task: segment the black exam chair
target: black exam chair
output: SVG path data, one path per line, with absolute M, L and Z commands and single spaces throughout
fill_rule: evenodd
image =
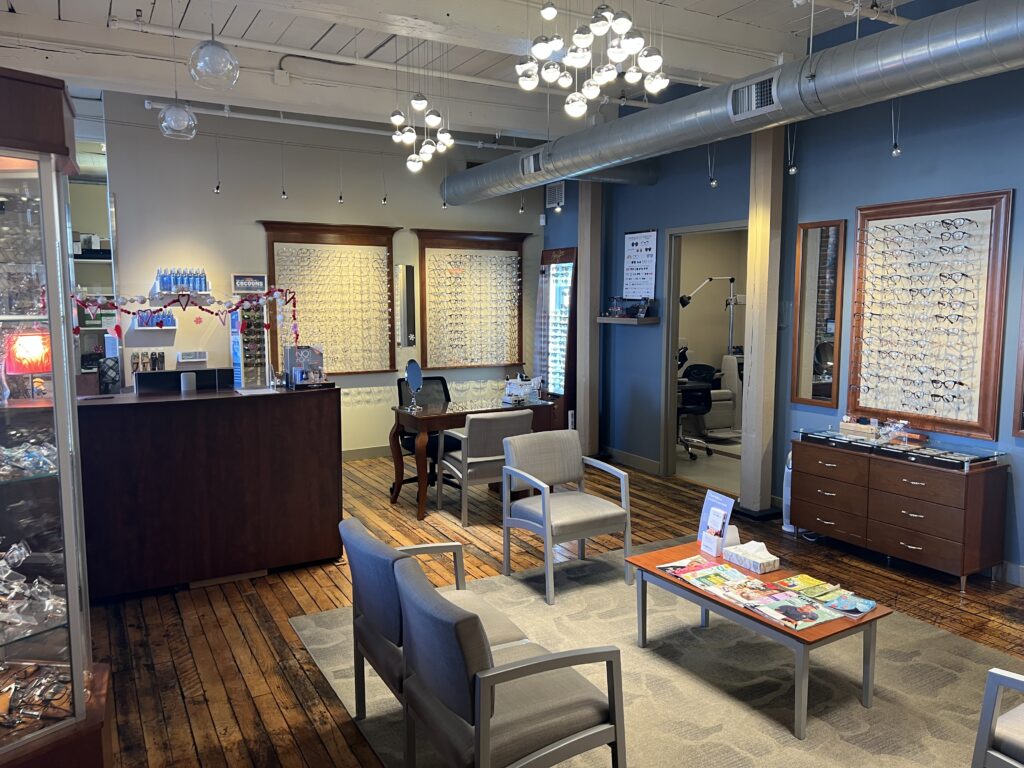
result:
M 417 404 L 424 407 L 442 406 L 451 402 L 450 392 L 444 376 L 424 376 L 422 390 L 416 396 Z M 429 432 L 426 452 L 429 462 L 428 485 L 434 485 L 437 476 L 436 463 L 438 453 L 439 432 Z M 399 378 L 397 382 L 399 406 L 408 406 L 413 399 L 406 378 Z M 402 431 L 399 436 L 399 441 L 402 448 L 408 455 L 414 455 L 416 434 Z M 445 437 L 445 453 L 458 451 L 462 444 L 455 437 Z M 418 482 L 416 475 L 403 478 L 402 485 Z
M 684 416 L 704 416 L 711 411 L 712 404 L 711 383 L 707 381 L 700 381 L 690 380 L 684 383 L 680 382 L 677 386 L 677 409 L 678 443 L 685 447 L 690 460 L 696 460 L 697 456 L 692 449 L 697 448 L 704 450 L 708 456 L 713 455 L 713 450 L 704 440 L 682 435 L 681 421 Z M 693 368 L 698 366 L 689 366 Z

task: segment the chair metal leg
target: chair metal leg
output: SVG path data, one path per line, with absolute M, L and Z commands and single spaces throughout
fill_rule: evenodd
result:
M 404 768 L 415 768 L 416 764 L 416 735 L 414 715 L 406 701 L 403 708 L 404 710 L 405 732 L 404 757 Z
M 507 525 L 503 525 L 503 555 L 502 572 L 504 576 L 509 576 L 511 571 L 510 558 L 510 529 Z
M 468 527 L 468 513 L 469 487 L 467 479 L 463 477 L 461 488 L 461 523 L 462 527 Z
M 624 532 L 624 545 L 623 549 L 625 562 L 631 555 L 631 523 L 628 512 Z M 634 581 L 634 576 L 635 572 L 633 567 L 626 561 L 624 565 L 625 571 L 625 581 L 627 585 L 632 585 Z
M 581 561 L 586 559 L 586 539 L 578 539 L 578 557 Z
M 443 506 L 444 473 L 443 468 L 438 467 L 438 475 L 436 485 L 436 507 L 438 511 L 442 511 Z
M 365 661 L 364 657 L 360 651 L 357 642 L 354 642 L 354 678 L 356 702 L 356 719 L 360 720 L 365 718 L 365 702 L 366 698 L 365 691 Z
M 545 600 L 548 605 L 553 605 L 555 601 L 554 598 L 554 578 L 553 573 L 554 557 L 553 546 L 549 541 L 545 541 L 544 557 L 545 579 Z

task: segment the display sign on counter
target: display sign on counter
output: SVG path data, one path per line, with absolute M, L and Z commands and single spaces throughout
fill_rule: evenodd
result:
M 233 295 L 244 295 L 256 293 L 265 293 L 268 289 L 268 279 L 266 274 L 231 274 L 231 291 Z

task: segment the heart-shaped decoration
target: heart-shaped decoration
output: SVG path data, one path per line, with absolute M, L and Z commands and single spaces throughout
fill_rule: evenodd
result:
M 228 313 L 226 310 L 222 310 L 215 313 L 218 318 L 223 326 L 226 326 L 226 324 Z
M 269 323 L 264 323 L 263 328 L 264 326 L 264 329 L 269 331 L 271 328 L 271 324 Z
M 156 324 L 155 324 L 157 328 L 163 329 L 165 324 L 163 320 L 161 320 L 156 322 Z
M 239 324 L 239 333 L 244 334 L 248 328 L 248 324 L 246 320 L 241 320 Z
M 191 293 L 179 293 L 176 301 L 182 309 L 186 309 L 191 302 Z
M 95 319 L 96 316 L 99 309 L 98 305 L 86 305 L 85 308 L 86 312 L 91 319 Z

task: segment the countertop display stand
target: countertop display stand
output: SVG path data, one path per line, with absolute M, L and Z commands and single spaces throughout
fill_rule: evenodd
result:
M 0 766 L 55 765 L 102 766 L 108 756 L 103 728 L 109 727 L 108 704 L 109 668 L 91 663 L 87 589 L 83 577 L 82 528 L 71 314 L 69 301 L 72 254 L 65 173 L 74 173 L 73 111 L 62 81 L 0 69 L 0 101 L 8 107 L 0 121 L 0 158 L 5 169 L 0 188 L 4 202 L 4 227 L 0 239 L 0 291 L 9 302 L 12 296 L 24 296 L 27 281 L 35 285 L 34 318 L 0 323 L 2 370 L 0 389 L 3 430 L 0 436 L 0 613 Z M 117 552 L 97 552 L 94 556 L 117 558 Z

